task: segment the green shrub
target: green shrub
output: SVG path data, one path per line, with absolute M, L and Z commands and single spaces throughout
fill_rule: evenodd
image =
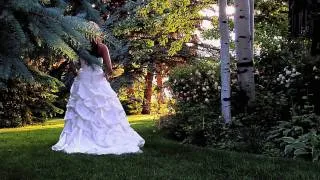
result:
M 219 70 L 217 64 L 205 61 L 179 67 L 170 74 L 169 84 L 172 89 L 176 102 L 174 108 L 176 114 L 162 118 L 160 122 L 161 128 L 167 132 L 171 137 L 186 143 L 211 146 L 216 148 L 263 154 L 274 156 L 283 156 L 287 157 L 312 159 L 314 161 L 318 160 L 320 152 L 319 137 L 320 94 L 320 59 L 306 56 L 300 53 L 297 60 L 294 56 L 275 55 L 267 54 L 261 56 L 257 65 L 255 77 L 256 87 L 256 102 L 255 106 L 250 108 L 246 106 L 246 99 L 244 95 L 238 88 L 235 80 L 235 73 L 231 73 L 232 81 L 231 87 L 232 91 L 231 103 L 232 107 L 232 123 L 228 125 L 224 125 L 219 116 L 220 112 L 220 105 Z M 288 58 L 284 63 L 283 58 Z M 284 54 L 292 53 L 288 51 Z
M 281 155 L 288 157 L 302 157 L 308 159 L 313 159 L 314 161 L 319 159 L 320 143 L 319 139 L 320 127 L 320 116 L 313 114 L 305 114 L 307 115 L 294 116 L 291 121 L 280 121 L 278 125 L 274 127 L 272 131 L 269 132 L 268 140 L 269 144 L 273 144 L 273 149 L 278 149 L 282 152 Z
M 282 118 L 288 118 L 289 110 L 288 104 L 286 99 L 283 94 L 275 94 L 271 92 L 260 87 L 257 87 L 256 100 L 255 107 L 245 111 L 239 110 L 238 106 L 241 105 L 236 102 L 232 102 L 233 116 L 232 121 L 230 125 L 226 130 L 225 134 L 226 134 L 228 138 L 223 140 L 227 142 L 220 142 L 223 146 L 225 148 L 232 150 L 255 153 L 262 153 L 266 150 L 264 144 L 265 144 L 268 133 L 277 123 Z M 236 99 L 242 94 L 238 94 L 234 89 L 233 91 L 232 100 Z
M 183 142 L 184 143 L 195 144 L 201 146 L 209 145 L 220 141 L 220 137 L 223 132 L 224 125 L 222 120 L 218 118 L 218 114 L 217 114 L 206 106 L 193 106 L 192 103 L 184 106 L 185 111 L 179 111 L 175 114 L 161 117 L 160 122 L 160 127 L 169 137 Z
M 140 114 L 142 110 L 143 101 L 144 95 L 144 83 L 137 81 L 136 80 L 133 84 L 131 91 L 131 93 L 129 87 L 124 86 L 119 89 L 118 94 L 120 101 L 124 108 L 125 112 L 129 115 Z
M 311 131 L 298 137 L 299 138 L 287 137 L 283 137 L 282 139 L 284 143 L 286 143 L 284 151 L 285 156 L 293 156 L 293 158 L 301 158 L 312 159 L 312 161 L 319 161 L 320 159 L 320 137 L 319 133 L 314 130 L 311 130 Z
M 160 127 L 172 137 L 185 143 L 190 143 L 203 146 L 218 142 L 223 128 L 223 124 L 222 120 L 218 118 L 220 113 L 220 104 L 219 106 L 220 96 L 219 78 L 217 69 L 219 68 L 218 64 L 210 61 L 201 61 L 190 65 L 186 65 L 175 68 L 169 76 L 169 85 L 172 89 L 173 95 L 175 99 L 175 103 L 173 107 L 175 114 L 174 114 L 161 118 L 160 123 Z
M 153 114 L 164 115 L 173 114 L 175 111 L 173 107 L 175 104 L 176 103 L 174 99 L 170 98 L 164 98 L 164 102 L 161 104 L 160 105 L 157 99 L 152 99 L 151 104 L 151 113 Z
M 57 87 L 49 86 L 46 84 L 42 84 L 38 82 L 30 83 L 23 82 L 17 79 L 12 79 L 7 82 L 7 87 L 2 87 L 0 90 L 0 128 L 9 127 L 14 127 L 21 126 L 35 122 L 41 122 L 45 121 L 47 117 L 52 117 L 59 113 L 63 113 L 63 110 L 60 109 L 53 105 L 53 103 L 57 97 L 53 94 L 58 91 Z
M 178 103 L 183 103 L 185 102 L 197 104 L 206 104 L 215 103 L 219 102 L 220 96 L 220 88 L 219 83 L 220 81 L 218 68 L 219 68 L 218 64 L 214 62 L 208 61 L 201 61 L 195 63 L 191 65 L 186 65 L 178 67 L 172 70 L 172 72 L 169 76 L 169 85 L 172 89 L 173 94 Z M 211 108 L 221 108 L 217 106 Z

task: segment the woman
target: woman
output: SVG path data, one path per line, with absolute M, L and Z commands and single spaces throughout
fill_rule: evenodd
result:
M 70 97 L 67 105 L 67 109 L 65 117 L 65 125 L 58 142 L 51 148 L 55 151 L 62 151 L 68 153 L 76 153 L 95 154 L 99 155 L 104 154 L 113 154 L 136 153 L 142 152 L 140 149 L 145 143 L 144 139 L 139 136 L 130 126 L 123 108 L 116 94 L 112 89 L 108 81 L 104 76 L 104 72 L 100 66 L 94 65 L 88 66 L 83 59 L 81 62 L 81 68 L 78 75 L 75 79 L 70 91 Z M 97 57 L 102 61 L 109 76 L 112 72 L 112 64 L 107 46 L 102 43 L 101 38 L 97 38 L 92 43 L 92 50 L 91 54 Z

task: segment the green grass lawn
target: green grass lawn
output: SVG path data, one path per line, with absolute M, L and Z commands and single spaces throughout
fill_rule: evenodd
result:
M 119 179 L 201 179 L 282 179 L 320 179 L 320 163 L 268 158 L 254 155 L 214 150 L 187 145 L 182 145 L 176 142 L 165 139 L 158 132 L 154 126 L 153 118 L 149 116 L 131 116 L 129 119 L 132 125 L 147 141 L 142 154 L 115 156 L 117 155 L 108 155 L 98 156 L 78 154 L 69 155 L 59 152 L 54 152 L 49 148 L 57 141 L 63 126 L 63 121 L 59 120 L 51 120 L 44 124 L 13 129 L 0 129 L 0 180 L 9 179 L 106 179 L 110 180 Z

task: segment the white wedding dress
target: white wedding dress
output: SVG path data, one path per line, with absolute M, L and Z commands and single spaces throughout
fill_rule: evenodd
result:
M 112 154 L 137 153 L 142 152 L 140 149 L 145 143 L 144 139 L 136 132 L 131 128 L 123 108 L 117 96 L 104 76 L 104 73 L 101 67 L 95 65 L 89 66 L 81 60 L 81 68 L 78 75 L 75 79 L 70 91 L 70 97 L 67 105 L 67 109 L 65 117 L 65 125 L 58 142 L 51 149 L 55 151 L 62 151 L 68 153 L 80 153 L 101 155 L 104 154 Z

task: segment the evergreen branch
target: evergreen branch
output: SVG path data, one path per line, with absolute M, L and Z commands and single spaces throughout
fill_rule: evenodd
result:
M 14 33 L 16 40 L 22 44 L 25 44 L 27 39 L 26 38 L 25 34 L 18 20 L 13 16 L 12 12 L 9 12 L 9 16 L 8 14 L 6 23 L 8 23 L 8 25 Z
M 39 82 L 41 84 L 47 86 L 45 87 L 50 87 L 50 91 L 53 92 L 58 92 L 61 87 L 64 87 L 64 84 L 60 81 L 57 79 L 42 72 L 32 67 L 29 67 L 29 70 L 32 74 L 36 82 Z
M 0 78 L 6 81 L 11 77 L 22 78 L 28 81 L 34 80 L 33 79 L 33 77 L 29 70 L 27 69 L 26 65 L 23 61 L 22 59 L 15 57 L 11 57 L 5 56 L 0 54 Z
M 76 52 L 67 44 L 61 39 L 61 37 L 54 33 L 48 31 L 44 28 L 43 27 L 41 32 L 40 32 L 42 39 L 44 39 L 49 48 L 53 50 L 53 52 L 60 53 L 72 60 L 77 60 L 78 58 L 78 56 Z

